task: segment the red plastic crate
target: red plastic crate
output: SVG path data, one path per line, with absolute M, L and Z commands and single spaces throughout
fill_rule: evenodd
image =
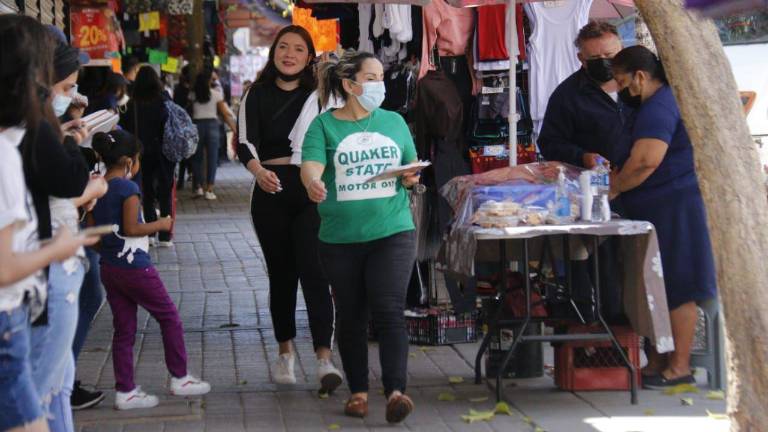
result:
M 610 341 L 578 341 L 560 343 L 555 346 L 555 383 L 559 389 L 571 391 L 600 390 L 629 390 L 631 385 L 629 371 L 624 365 L 619 352 L 615 349 Z M 640 339 L 629 327 L 621 326 L 611 327 L 619 343 L 624 349 L 636 369 L 637 383 L 641 386 L 640 359 Z M 572 326 L 568 328 L 568 333 L 581 333 L 600 332 L 602 328 L 591 326 Z

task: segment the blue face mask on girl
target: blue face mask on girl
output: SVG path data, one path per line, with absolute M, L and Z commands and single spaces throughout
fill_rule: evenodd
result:
M 383 81 L 371 81 L 360 84 L 355 82 L 357 84 L 362 86 L 363 90 L 363 94 L 359 96 L 356 95 L 357 100 L 366 111 L 371 112 L 380 107 L 384 100 L 386 95 L 386 89 Z

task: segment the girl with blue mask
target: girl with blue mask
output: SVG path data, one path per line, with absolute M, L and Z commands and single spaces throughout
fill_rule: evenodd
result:
M 415 232 L 406 189 L 420 181 L 416 170 L 395 178 L 372 180 L 384 171 L 415 162 L 417 157 L 412 135 L 400 114 L 379 108 L 385 97 L 383 65 L 370 53 L 349 51 L 338 62 L 322 64 L 319 69 L 320 104 L 325 107 L 331 98 L 344 100 L 343 107 L 323 113 L 312 122 L 305 136 L 302 149 L 302 180 L 311 200 L 317 203 L 321 221 L 319 233 L 321 263 L 335 293 L 339 348 L 351 395 L 345 406 L 345 415 L 364 418 L 368 413 L 368 357 L 367 340 L 368 316 L 373 319 L 380 345 L 382 376 L 386 400 L 386 420 L 391 423 L 401 423 L 413 409 L 413 401 L 406 395 L 408 351 L 404 314 L 407 288 L 416 257 Z

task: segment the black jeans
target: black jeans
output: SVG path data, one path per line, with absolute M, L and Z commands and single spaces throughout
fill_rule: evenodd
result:
M 266 193 L 256 183 L 252 194 L 251 209 L 253 224 L 265 257 L 270 285 L 270 309 L 276 338 L 278 342 L 290 341 L 296 337 L 296 324 L 295 315 L 298 285 L 300 280 L 305 300 L 314 348 L 322 347 L 331 348 L 334 319 L 333 303 L 328 282 L 323 274 L 318 257 L 318 235 L 320 220 L 316 205 L 310 201 L 300 179 L 299 167 L 291 166 L 265 166 L 270 170 L 274 171 L 280 179 L 284 191 L 273 194 Z
M 146 223 L 150 223 L 157 220 L 156 208 L 156 202 L 159 207 L 161 216 L 164 217 L 171 215 L 172 203 L 172 190 L 173 186 L 175 165 L 167 159 L 162 154 L 145 155 L 141 162 L 143 208 L 144 218 Z M 167 241 L 171 240 L 171 234 L 167 232 L 161 232 L 158 234 L 160 241 Z
M 338 343 L 343 366 L 352 393 L 368 392 L 368 351 L 367 338 L 369 309 L 378 335 L 380 359 L 385 395 L 389 396 L 394 391 L 405 391 L 407 380 L 408 342 L 404 316 L 407 288 L 416 256 L 414 231 L 407 231 L 374 241 L 352 244 L 331 244 L 320 242 L 320 260 L 334 291 L 337 308 Z

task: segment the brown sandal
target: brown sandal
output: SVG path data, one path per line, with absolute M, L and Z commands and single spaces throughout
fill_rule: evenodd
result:
M 401 394 L 391 398 L 388 402 L 386 408 L 386 420 L 390 423 L 400 423 L 413 411 L 414 405 L 411 399 L 407 395 Z
M 368 412 L 368 402 L 365 398 L 359 397 L 353 397 L 348 400 L 345 406 L 345 415 L 350 417 L 363 418 L 367 416 Z

